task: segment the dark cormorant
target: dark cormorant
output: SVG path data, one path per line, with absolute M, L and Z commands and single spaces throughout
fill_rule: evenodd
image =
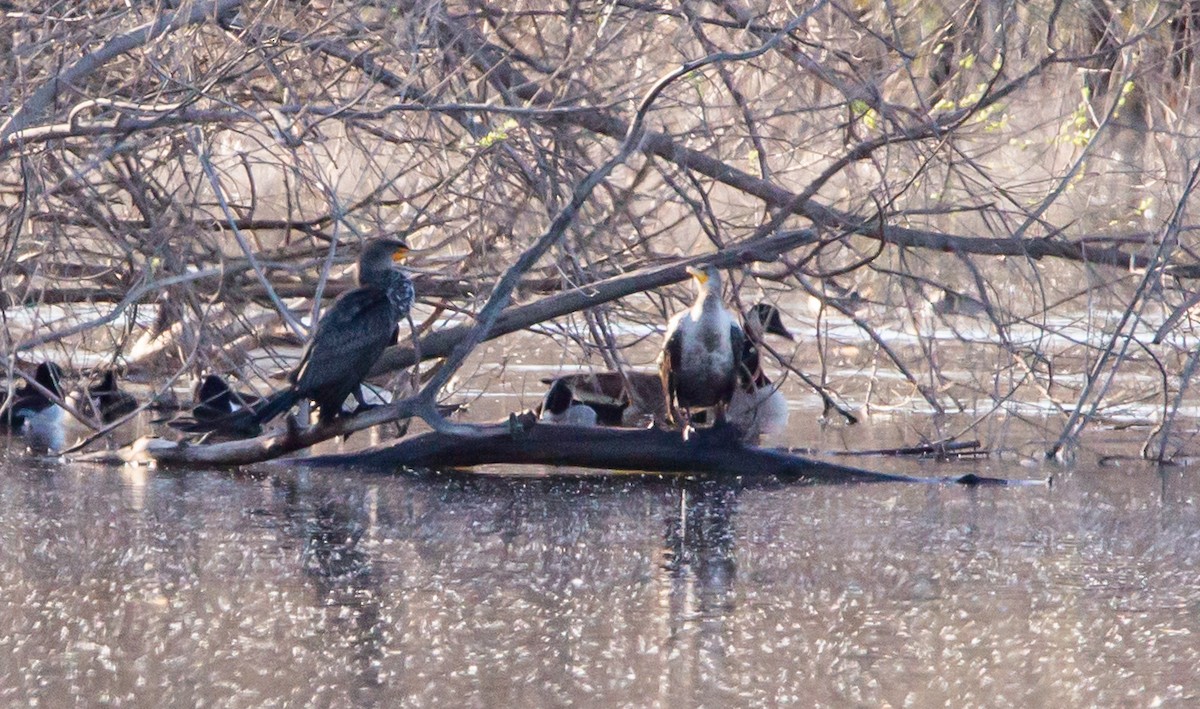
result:
M 287 410 L 302 399 L 312 399 L 320 413 L 319 421 L 326 423 L 341 415 L 343 402 L 353 393 L 362 408 L 365 404 L 358 388 L 377 359 L 392 341 L 399 321 L 406 317 L 414 300 L 414 290 L 410 279 L 400 270 L 393 267 L 393 263 L 402 261 L 410 249 L 403 240 L 386 238 L 373 241 L 365 248 L 359 259 L 359 287 L 342 295 L 321 318 L 298 366 L 290 376 L 291 386 L 270 396 L 252 412 L 252 421 L 262 424 Z
M 716 412 L 715 424 L 723 421 L 726 409 L 738 383 L 745 335 L 743 330 L 722 300 L 720 272 L 712 265 L 702 269 L 688 268 L 697 288 L 697 297 L 692 307 L 673 316 L 669 323 L 662 351 L 659 358 L 661 380 L 667 405 L 668 423 L 678 423 L 680 412 L 684 414 L 685 431 L 693 408 L 714 408 Z
M 114 371 L 110 369 L 105 371 L 100 383 L 88 389 L 88 394 L 93 403 L 96 410 L 104 423 L 110 423 L 135 411 L 139 407 L 136 398 L 132 395 L 119 389 Z

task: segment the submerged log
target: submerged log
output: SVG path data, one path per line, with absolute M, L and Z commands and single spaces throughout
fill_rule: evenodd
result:
M 811 459 L 785 452 L 742 444 L 735 429 L 699 429 L 686 441 L 677 430 L 584 427 L 542 423 L 514 416 L 509 423 L 477 427 L 470 432 L 430 432 L 394 443 L 352 453 L 322 455 L 277 460 L 272 463 L 371 468 L 394 470 L 405 468 L 458 468 L 489 464 L 568 466 L 654 473 L 683 473 L 720 477 L 797 479 L 827 482 L 921 482 L 973 484 L 1006 484 L 1010 481 L 973 475 L 954 477 L 921 477 L 874 471 Z

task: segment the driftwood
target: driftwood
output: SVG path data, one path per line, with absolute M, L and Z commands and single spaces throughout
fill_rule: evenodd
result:
M 151 464 L 193 467 L 234 466 L 261 462 L 304 449 L 339 436 L 346 437 L 355 432 L 374 426 L 409 418 L 421 408 L 416 399 L 409 398 L 375 407 L 365 412 L 335 419 L 327 425 L 299 426 L 291 416 L 286 419 L 287 425 L 283 431 L 269 433 L 255 438 L 209 443 L 196 444 L 189 441 L 171 441 L 154 437 L 144 437 L 127 446 L 117 450 L 94 452 L 74 457 L 78 461 L 105 464 Z
M 494 464 L 572 466 L 617 471 L 605 475 L 623 475 L 625 470 L 657 474 L 678 473 L 732 479 L 768 479 L 822 482 L 910 482 L 1006 485 L 1012 481 L 973 475 L 950 477 L 921 477 L 873 471 L 811 459 L 781 451 L 743 445 L 734 429 L 696 431 L 686 442 L 679 432 L 656 429 L 600 428 L 538 423 L 526 414 L 504 423 L 478 427 L 468 433 L 434 431 L 393 443 L 353 453 L 322 455 L 269 461 L 271 465 L 347 466 L 395 471 L 403 468 L 438 469 Z
M 945 440 L 914 446 L 869 450 L 841 451 L 834 455 L 853 457 L 880 456 L 907 456 L 925 458 L 935 458 L 940 460 L 987 457 L 989 453 L 978 440 L 962 441 Z M 794 450 L 792 452 L 800 453 L 806 451 Z
M 113 464 L 142 463 L 188 467 L 236 466 L 257 463 L 268 465 L 344 466 L 394 472 L 403 469 L 456 469 L 491 464 L 568 466 L 597 469 L 597 477 L 617 477 L 631 473 L 680 474 L 716 479 L 767 482 L 908 482 L 980 485 L 1043 484 L 1039 481 L 1013 481 L 975 475 L 926 477 L 880 472 L 812 459 L 786 451 L 744 445 L 737 430 L 729 426 L 695 431 L 686 441 L 679 432 L 658 429 L 598 428 L 539 423 L 532 414 L 512 415 L 508 422 L 485 425 L 456 424 L 406 439 L 357 452 L 290 458 L 279 457 L 339 436 L 412 415 L 422 408 L 416 399 L 407 399 L 321 425 L 300 428 L 291 421 L 284 431 L 250 439 L 200 445 L 145 437 L 128 447 L 78 456 L 75 460 Z

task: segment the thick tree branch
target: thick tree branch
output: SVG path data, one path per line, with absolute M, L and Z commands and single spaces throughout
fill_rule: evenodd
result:
M 790 453 L 744 445 L 736 440 L 708 440 L 709 435 L 720 437 L 723 432 L 701 431 L 687 442 L 677 432 L 654 429 L 616 429 L 543 424 L 527 420 L 478 428 L 472 435 L 432 432 L 365 451 L 277 461 L 288 465 L 347 466 L 382 469 L 390 472 L 403 468 L 453 468 L 492 464 L 575 466 L 601 469 L 708 475 L 748 480 L 776 479 L 795 481 L 852 483 L 869 482 L 912 482 L 978 484 L 1009 484 L 1004 480 L 973 475 L 931 478 L 879 472 L 811 459 Z
M 787 251 L 817 242 L 817 233 L 806 229 L 786 232 L 754 242 L 743 243 L 714 254 L 677 260 L 669 264 L 646 268 L 583 286 L 541 299 L 536 302 L 504 311 L 487 331 L 484 341 L 527 328 L 550 319 L 563 316 L 637 293 L 688 280 L 687 267 L 712 264 L 722 269 L 762 261 L 770 261 Z M 419 352 L 422 360 L 444 357 L 473 330 L 468 324 L 435 331 L 420 340 Z M 376 364 L 373 373 L 380 374 L 416 364 L 416 350 L 407 345 L 389 348 Z

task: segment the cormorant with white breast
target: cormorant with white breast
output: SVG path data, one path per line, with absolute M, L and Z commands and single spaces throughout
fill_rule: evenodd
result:
M 361 254 L 358 266 L 359 287 L 342 295 L 320 319 L 297 367 L 289 377 L 291 386 L 273 394 L 248 412 L 253 422 L 261 424 L 284 412 L 302 399 L 311 399 L 319 411 L 319 421 L 324 425 L 342 414 L 342 404 L 353 393 L 361 407 L 365 406 L 359 387 L 380 355 L 394 340 L 399 321 L 407 316 L 415 297 L 413 285 L 407 275 L 392 265 L 402 261 L 410 249 L 401 239 L 383 238 L 370 242 Z
M 724 422 L 726 409 L 738 383 L 745 333 L 723 301 L 721 291 L 722 282 L 719 270 L 711 265 L 700 269 L 689 267 L 688 272 L 696 283 L 697 297 L 692 307 L 673 316 L 669 323 L 662 351 L 659 358 L 661 376 L 669 423 L 678 423 L 680 412 L 684 414 L 685 436 L 692 408 L 714 408 L 716 412 L 714 425 Z

